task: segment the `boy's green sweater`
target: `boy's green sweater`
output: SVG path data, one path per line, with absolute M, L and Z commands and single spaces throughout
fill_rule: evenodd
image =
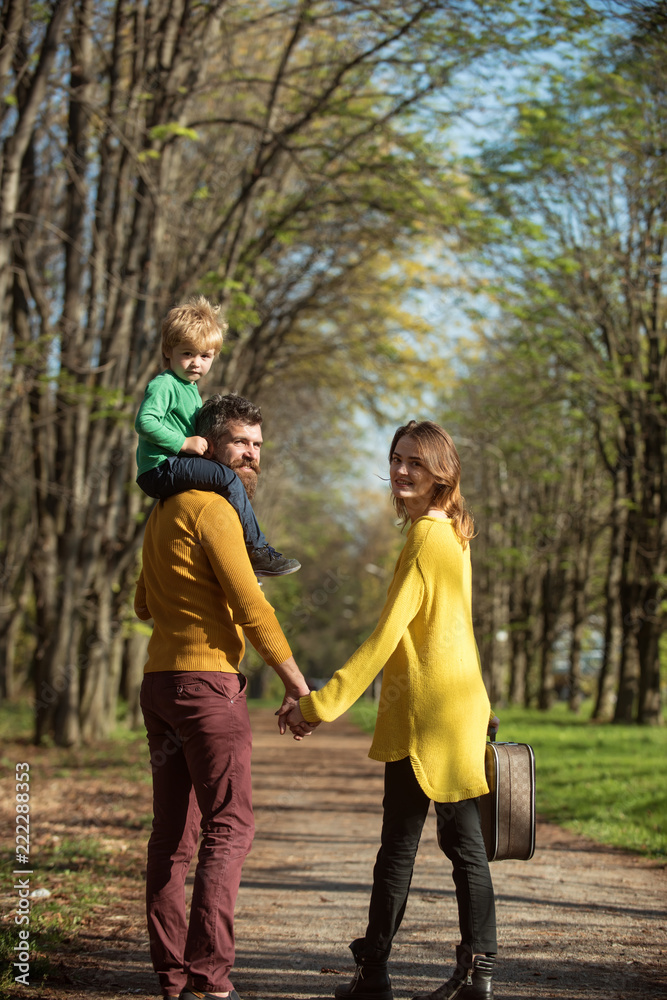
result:
M 136 455 L 138 475 L 157 467 L 167 459 L 179 453 L 186 438 L 194 434 L 194 417 L 202 402 L 196 383 L 191 383 L 179 378 L 171 369 L 166 369 L 148 383 L 135 422 L 135 429 L 140 437 Z

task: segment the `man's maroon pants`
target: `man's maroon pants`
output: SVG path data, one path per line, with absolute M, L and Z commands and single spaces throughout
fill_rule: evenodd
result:
M 142 683 L 141 704 L 147 730 L 153 776 L 154 821 L 148 847 L 146 886 L 148 924 L 151 958 L 164 995 L 177 995 L 187 983 L 196 989 L 217 993 L 233 989 L 229 976 L 234 960 L 234 910 L 244 860 L 250 849 L 254 832 L 250 768 L 252 739 L 247 707 L 245 676 L 236 673 L 167 671 L 146 674 Z M 186 915 L 185 880 L 202 830 L 188 922 Z

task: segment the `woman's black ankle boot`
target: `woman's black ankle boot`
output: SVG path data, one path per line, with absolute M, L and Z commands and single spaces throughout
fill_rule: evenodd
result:
M 472 953 L 469 945 L 461 945 L 456 947 L 456 966 L 450 978 L 436 989 L 428 993 L 421 993 L 414 996 L 411 1000 L 452 1000 L 460 994 L 460 990 L 467 982 L 471 972 L 472 962 Z
M 393 1000 L 393 994 L 387 966 L 387 962 L 368 961 L 360 952 L 359 947 L 363 939 L 357 939 L 350 946 L 357 965 L 354 976 L 350 983 L 336 987 L 334 992 L 337 1000 Z
M 472 971 L 467 983 L 456 993 L 456 1000 L 493 1000 L 492 978 L 495 961 L 494 957 L 479 955 L 474 957 Z

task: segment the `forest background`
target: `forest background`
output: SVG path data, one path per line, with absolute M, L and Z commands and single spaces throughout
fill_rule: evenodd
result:
M 662 722 L 660 651 L 664 628 L 667 522 L 665 243 L 667 211 L 667 2 L 412 0 L 115 0 L 3 1 L 0 28 L 0 340 L 0 414 L 4 454 L 0 508 L 0 696 L 11 703 L 32 693 L 36 740 L 69 745 L 107 735 L 120 715 L 135 726 L 147 634 L 130 610 L 149 502 L 135 484 L 133 417 L 144 387 L 160 368 L 159 327 L 167 308 L 199 291 L 222 303 L 231 327 L 223 351 L 202 392 L 239 391 L 262 405 L 266 443 L 256 511 L 270 542 L 304 564 L 301 573 L 266 585 L 302 669 L 313 681 L 330 675 L 374 627 L 401 540 L 386 493 L 386 450 L 394 427 L 415 416 L 445 423 L 461 451 L 464 493 L 476 516 L 474 617 L 485 677 L 493 702 L 549 707 L 560 695 L 577 711 L 584 694 L 594 697 L 593 718 L 656 725 Z M 257 694 L 269 680 L 252 651 L 246 664 Z

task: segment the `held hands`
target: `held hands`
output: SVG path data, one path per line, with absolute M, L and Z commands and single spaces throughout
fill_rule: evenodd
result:
M 304 720 L 299 708 L 299 698 L 309 696 L 310 690 L 292 655 L 287 660 L 274 668 L 282 680 L 285 687 L 285 693 L 282 704 L 275 714 L 278 718 L 278 725 L 281 735 L 285 733 L 287 726 L 291 729 L 294 739 L 301 740 L 303 736 L 308 735 L 316 727 L 310 725 Z M 294 712 L 298 712 L 298 716 L 291 717 Z
M 304 737 L 310 735 L 319 724 L 319 722 L 311 724 L 306 721 L 301 712 L 298 699 L 286 694 L 282 704 L 276 715 L 278 716 L 278 724 L 281 735 L 289 728 L 295 740 L 299 741 Z
M 180 453 L 203 456 L 207 450 L 209 446 L 207 439 L 203 437 L 195 435 L 196 436 L 186 437 L 180 450 Z

